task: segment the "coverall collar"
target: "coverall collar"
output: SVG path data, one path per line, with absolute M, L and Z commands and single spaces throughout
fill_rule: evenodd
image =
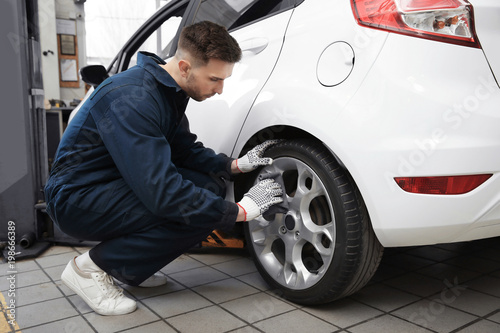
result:
M 137 59 L 137 65 L 143 68 L 154 76 L 157 81 L 166 86 L 175 88 L 177 93 L 182 90 L 175 80 L 174 80 L 169 73 L 159 66 L 159 64 L 163 65 L 167 63 L 155 54 L 149 52 L 139 51 Z

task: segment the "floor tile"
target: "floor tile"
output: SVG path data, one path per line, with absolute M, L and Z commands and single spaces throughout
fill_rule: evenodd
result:
M 170 318 L 167 321 L 177 329 L 182 332 L 193 332 L 216 333 L 225 332 L 246 326 L 247 324 L 229 313 L 216 306 L 210 306 L 212 307 L 205 308 L 182 315 Z
M 32 327 L 32 326 L 44 324 L 78 315 L 77 312 L 65 298 L 58 298 L 58 299 L 37 303 L 17 308 L 17 313 L 16 320 L 21 329 Z
M 366 305 L 360 303 L 351 299 L 343 299 L 329 304 L 312 307 L 304 307 L 303 310 L 312 314 L 336 326 L 343 328 L 351 326 L 383 314 L 383 312 Z
M 471 325 L 457 331 L 454 333 L 496 333 L 500 332 L 500 324 L 498 323 L 493 322 L 485 320 L 481 320 Z
M 406 320 L 423 327 L 440 332 L 450 332 L 474 321 L 477 317 L 452 308 L 442 303 L 438 298 L 434 300 L 423 300 L 393 312 L 392 314 L 404 320 Z
M 74 253 L 75 250 L 71 247 L 55 246 L 53 246 L 49 248 L 48 249 L 38 256 L 38 258 L 42 258 L 50 256 L 55 255 L 66 253 Z
M 186 255 L 182 255 L 170 263 L 160 270 L 163 273 L 169 275 L 167 274 L 175 273 L 205 266 L 204 264 Z
M 258 289 L 263 291 L 265 290 L 269 290 L 269 286 L 258 272 L 242 275 L 237 277 L 237 279 L 242 281 Z
M 138 303 L 137 309 L 133 312 L 126 315 L 110 316 L 102 316 L 93 312 L 84 315 L 84 316 L 98 332 L 106 332 L 108 333 L 121 331 L 125 329 L 138 327 L 160 319 L 159 317 L 154 314 L 142 304 Z
M 53 333 L 62 332 L 95 333 L 94 329 L 80 316 L 76 316 L 70 318 L 64 319 L 50 323 L 41 325 L 34 327 L 26 329 L 22 329 L 22 333 Z
M 312 332 L 317 333 L 338 331 L 338 327 L 328 323 L 300 310 L 295 310 L 253 324 L 254 326 L 266 332 L 280 333 L 301 332 Z
M 451 290 L 446 297 L 446 301 L 444 303 L 452 307 L 463 311 L 469 313 L 479 316 L 484 316 L 493 312 L 500 309 L 500 298 L 484 294 L 484 293 L 474 291 L 469 289 L 463 290 Z
M 16 288 L 21 288 L 33 285 L 36 285 L 48 282 L 50 282 L 50 278 L 41 270 L 32 271 L 13 274 L 15 279 L 11 281 L 15 280 Z M 0 279 L 0 291 L 4 291 L 9 289 L 10 281 L 5 277 Z
M 389 265 L 382 262 L 380 264 L 371 281 L 374 282 L 380 282 L 400 276 L 405 274 L 407 271 L 404 269 Z
M 444 262 L 446 263 L 467 269 L 483 273 L 487 273 L 495 271 L 500 269 L 500 262 L 494 260 L 486 259 L 471 255 L 462 256 L 455 258 L 450 259 Z
M 467 286 L 471 289 L 477 290 L 487 294 L 495 296 L 500 298 L 500 278 L 492 277 L 488 276 L 484 276 L 479 278 L 472 281 L 467 282 Z
M 142 326 L 122 331 L 124 333 L 146 333 L 144 332 L 151 333 L 172 333 L 177 332 L 171 326 L 163 321 L 158 321 L 153 323 L 149 324 L 142 325 Z
M 246 251 L 226 249 L 211 249 L 187 253 L 160 270 L 169 277 L 167 285 L 156 288 L 139 288 L 120 284 L 126 295 L 138 300 L 138 310 L 128 315 L 113 317 L 97 315 L 84 301 L 61 282 L 60 275 L 72 256 L 88 251 L 90 247 L 53 246 L 36 259 L 28 259 L 16 262 L 16 284 L 17 318 L 21 332 L 172 332 L 176 331 L 253 333 L 258 332 L 331 332 L 335 333 L 390 332 L 444 332 L 451 333 L 476 332 L 481 333 L 500 332 L 500 237 L 489 240 L 429 246 L 386 249 L 381 265 L 371 282 L 357 293 L 345 299 L 326 305 L 305 307 L 279 298 L 279 290 L 274 290 L 265 283 Z M 0 290 L 9 284 L 5 276 L 5 264 L 0 264 Z
M 124 284 L 122 284 L 119 286 L 128 292 L 138 299 L 142 299 L 171 293 L 177 291 L 185 289 L 185 287 L 181 285 L 177 282 L 169 279 L 166 284 L 161 286 L 149 288 L 137 287 L 131 286 Z
M 443 281 L 415 273 L 407 273 L 407 274 L 385 281 L 383 283 L 394 288 L 399 289 L 408 293 L 423 297 L 429 296 L 441 291 L 446 288 L 445 281 Z
M 254 328 L 250 326 L 246 326 L 233 330 L 231 330 L 230 333 L 260 333 L 261 331 Z
M 16 300 L 17 306 L 22 306 L 45 301 L 53 299 L 60 298 L 64 296 L 60 290 L 53 283 L 49 282 L 17 289 L 16 295 Z
M 79 255 L 79 253 L 73 250 L 71 251 L 54 255 L 42 257 L 37 258 L 36 261 L 42 268 L 45 268 L 67 264 L 70 260 Z
M 387 264 L 409 271 L 414 271 L 430 265 L 436 263 L 436 261 L 423 258 L 405 253 L 396 256 L 382 257 L 382 263 Z
M 476 252 L 475 255 L 476 256 L 480 258 L 496 261 L 500 261 L 500 248 L 489 248 L 491 249 L 487 249 L 480 251 Z
M 448 264 L 442 263 L 437 263 L 418 270 L 417 269 L 417 273 L 425 275 L 431 277 L 436 278 L 442 281 L 447 280 L 453 280 L 457 279 L 461 283 L 465 283 L 469 281 L 482 275 L 482 273 L 470 270 L 460 267 Z
M 190 290 L 181 290 L 183 291 L 174 292 L 167 295 L 163 295 L 149 298 L 142 300 L 142 302 L 161 317 L 166 318 L 194 311 L 214 304 Z
M 354 333 L 386 333 L 393 332 L 416 333 L 429 333 L 433 331 L 431 331 L 390 315 L 384 315 L 379 317 L 349 328 L 349 332 Z
M 229 278 L 229 276 L 210 267 L 203 267 L 172 274 L 168 275 L 178 282 L 187 287 L 193 287 L 217 281 Z
M 417 301 L 421 298 L 416 296 L 393 288 L 379 283 L 367 286 L 350 297 L 360 302 L 371 306 L 385 312 L 389 312 L 396 309 Z
M 499 278 L 500 278 L 500 270 L 498 270 L 498 271 L 490 273 L 489 275 L 492 276 Z
M 64 295 L 68 296 L 75 295 L 75 292 L 73 291 L 62 282 L 62 280 L 59 280 L 54 282 L 54 284 L 62 291 Z
M 495 322 L 500 323 L 500 309 L 498 312 L 488 317 L 487 318 L 487 319 Z
M 424 258 L 428 260 L 441 262 L 456 257 L 460 254 L 457 252 L 439 248 L 438 247 L 424 246 L 420 246 L 409 250 L 405 253 L 412 255 Z
M 72 295 L 67 298 L 78 311 L 82 314 L 92 313 L 93 311 L 81 297 L 75 294 Z
M 31 271 L 35 270 L 39 270 L 40 267 L 38 266 L 34 260 L 23 260 L 21 261 L 16 261 L 14 270 L 18 273 L 22 273 Z M 12 271 L 9 268 L 8 264 L 4 262 L 0 263 L 0 276 L 10 275 L 9 271 Z
M 228 301 L 245 296 L 259 292 L 260 291 L 256 289 L 243 282 L 239 281 L 235 279 L 228 279 L 206 284 L 192 289 L 196 292 L 200 294 L 216 304 Z
M 260 292 L 260 293 L 244 297 L 228 302 L 221 304 L 221 306 L 238 317 L 250 323 L 263 320 L 283 313 L 297 309 L 295 307 L 285 302 L 266 293 Z
M 57 281 L 61 279 L 61 275 L 66 266 L 66 264 L 63 265 L 55 266 L 47 268 L 44 269 L 45 273 L 54 281 Z
M 252 260 L 245 258 L 233 260 L 226 262 L 212 265 L 212 267 L 234 277 L 254 272 L 258 271 L 257 270 Z

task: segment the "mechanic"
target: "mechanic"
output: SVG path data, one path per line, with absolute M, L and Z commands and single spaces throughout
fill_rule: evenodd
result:
M 45 191 L 48 214 L 63 232 L 78 239 L 101 242 L 89 251 L 71 260 L 62 273 L 62 281 L 77 294 L 96 312 L 102 315 L 116 315 L 130 313 L 136 309 L 136 302 L 123 295 L 123 290 L 115 285 L 113 278 L 132 286 L 151 287 L 166 284 L 166 277 L 157 271 L 203 240 L 215 229 L 231 229 L 236 221 L 246 221 L 256 218 L 273 205 L 282 201 L 282 188 L 272 178 L 260 181 L 249 190 L 238 204 L 225 200 L 225 182 L 238 173 L 254 171 L 258 166 L 272 164 L 272 159 L 262 157 L 265 149 L 276 142 L 271 140 L 258 145 L 241 158 L 233 159 L 203 146 L 189 130 L 188 121 L 184 114 L 189 98 L 200 101 L 222 92 L 224 80 L 231 75 L 235 63 L 241 59 L 241 49 L 224 27 L 210 22 L 202 22 L 183 28 L 175 55 L 167 64 L 156 55 L 144 52 L 138 54 L 137 66 L 108 78 L 94 91 L 69 124 L 61 140 Z

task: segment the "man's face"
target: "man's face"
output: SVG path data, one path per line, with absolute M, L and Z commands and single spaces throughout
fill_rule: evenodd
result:
M 223 93 L 224 80 L 231 76 L 234 64 L 215 59 L 210 59 L 208 63 L 205 65 L 197 67 L 191 67 L 186 80 L 186 85 L 183 89 L 191 98 L 197 101 L 202 101 L 215 95 Z

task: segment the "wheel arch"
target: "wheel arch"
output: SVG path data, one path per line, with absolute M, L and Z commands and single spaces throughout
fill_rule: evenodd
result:
M 244 155 L 249 150 L 261 143 L 267 140 L 274 139 L 284 139 L 288 140 L 293 139 L 310 139 L 323 146 L 329 151 L 332 156 L 353 180 L 362 199 L 367 207 L 368 220 L 369 220 L 372 228 L 375 229 L 371 218 L 369 206 L 365 202 L 363 193 L 359 187 L 356 179 L 351 173 L 340 157 L 331 149 L 331 147 L 318 137 L 302 129 L 289 125 L 273 125 L 262 129 L 250 136 L 241 147 L 240 151 L 235 151 L 233 155 L 240 157 Z M 235 202 L 240 201 L 243 195 L 251 186 L 256 178 L 251 174 L 243 174 L 235 179 L 234 194 Z
M 322 142 L 318 138 L 307 132 L 297 127 L 286 125 L 274 125 L 262 129 L 250 136 L 238 150 L 233 153 L 234 156 L 240 157 L 257 145 L 267 140 L 276 139 L 293 139 L 304 138 L 314 140 L 318 142 Z M 254 173 L 243 174 L 236 178 L 234 182 L 234 198 L 236 202 L 242 199 L 244 193 L 248 190 L 255 179 Z

